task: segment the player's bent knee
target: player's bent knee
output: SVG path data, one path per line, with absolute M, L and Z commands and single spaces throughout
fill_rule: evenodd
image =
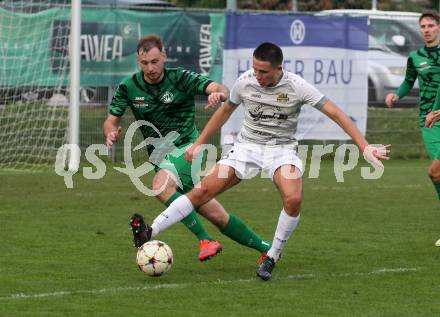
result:
M 170 189 L 163 186 L 160 186 L 152 184 L 152 189 L 156 194 L 156 198 L 163 202 L 164 201 L 166 201 L 169 196 L 175 191 Z
M 192 202 L 194 206 L 200 206 L 212 199 L 210 192 L 207 187 L 200 184 L 199 185 L 189 192 L 188 195 L 189 198 Z
M 161 200 L 166 200 L 175 192 L 177 187 L 176 183 L 172 174 L 165 170 L 162 170 L 157 173 L 153 179 L 152 184 L 152 190 L 156 193 L 156 197 Z
M 299 213 L 300 208 L 302 200 L 302 196 L 301 193 L 295 193 L 287 196 L 283 199 L 284 207 L 284 208 L 289 215 L 296 215 L 296 213 Z

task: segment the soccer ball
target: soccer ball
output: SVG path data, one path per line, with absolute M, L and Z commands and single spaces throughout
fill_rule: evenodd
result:
M 173 254 L 171 248 L 165 243 L 161 241 L 157 240 L 152 240 L 144 244 L 138 249 L 136 259 L 137 264 L 140 270 L 147 275 L 156 277 L 160 276 L 166 272 L 171 268 L 173 261 Z

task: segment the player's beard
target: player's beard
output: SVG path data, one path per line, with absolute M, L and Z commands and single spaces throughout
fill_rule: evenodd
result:
M 150 72 L 145 74 L 148 80 L 148 82 L 155 83 L 159 82 L 161 78 L 162 74 L 163 73 L 154 72 Z

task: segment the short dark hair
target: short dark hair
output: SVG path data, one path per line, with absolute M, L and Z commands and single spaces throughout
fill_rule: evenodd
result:
M 282 64 L 283 60 L 283 54 L 281 49 L 278 45 L 268 42 L 266 42 L 261 44 L 255 49 L 253 53 L 253 57 L 261 61 L 266 61 L 270 62 L 272 66 L 278 66 Z
M 438 24 L 440 23 L 440 19 L 439 14 L 433 11 L 428 11 L 428 12 L 421 13 L 423 14 L 419 17 L 419 24 L 423 18 L 429 18 L 433 20 Z
M 163 44 L 161 39 L 158 35 L 152 34 L 150 34 L 140 39 L 137 46 L 137 53 L 144 52 L 146 53 L 153 48 L 156 47 L 161 51 L 163 50 Z

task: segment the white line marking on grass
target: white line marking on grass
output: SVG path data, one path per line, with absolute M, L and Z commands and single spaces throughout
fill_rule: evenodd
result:
M 84 290 L 61 291 L 41 293 L 18 293 L 0 297 L 0 301 L 27 299 L 33 299 L 51 297 L 58 297 L 82 294 L 98 294 L 119 293 L 131 291 L 138 291 L 156 289 L 164 289 L 168 288 L 173 289 L 184 288 L 203 285 L 216 284 L 250 283 L 251 282 L 261 282 L 257 277 L 253 278 L 232 280 L 219 280 L 211 282 L 189 283 L 175 283 L 150 285 L 139 287 L 120 287 Z M 420 271 L 420 268 L 384 268 L 366 272 L 336 273 L 335 274 L 319 273 L 298 274 L 285 277 L 274 278 L 273 280 L 279 280 L 292 279 L 296 280 L 311 279 L 315 279 L 326 276 L 337 277 L 363 276 L 396 273 L 410 273 Z
M 346 273 L 332 274 L 332 276 L 341 277 L 358 276 L 377 275 L 389 273 L 400 273 L 415 272 L 420 270 L 420 268 L 381 268 L 383 269 L 372 270 L 374 271 L 363 273 L 362 272 Z
M 375 270 L 367 274 L 378 274 L 391 273 L 414 272 L 419 270 L 419 268 L 384 268 L 376 270 Z
M 332 190 L 347 191 L 358 190 L 363 188 L 363 186 L 355 186 L 357 185 L 346 187 L 348 186 L 336 185 L 332 186 L 322 185 L 313 185 L 309 188 L 312 190 Z M 397 184 L 395 185 L 379 185 L 375 186 L 375 188 L 382 189 L 417 189 L 422 187 L 422 185 L 420 184 Z M 423 185 L 423 187 L 428 187 L 428 185 Z
M 27 294 L 23 293 L 18 293 L 3 297 L 0 297 L 0 300 L 25 299 L 34 298 L 55 297 L 71 295 L 84 294 L 95 294 L 114 293 L 118 293 L 127 291 L 138 290 L 145 290 L 165 288 L 181 288 L 186 287 L 192 285 L 188 283 L 175 284 L 171 283 L 169 284 L 164 284 L 152 285 L 140 287 L 121 287 L 107 288 L 87 290 L 60 291 L 56 292 L 38 293 L 31 293 Z

